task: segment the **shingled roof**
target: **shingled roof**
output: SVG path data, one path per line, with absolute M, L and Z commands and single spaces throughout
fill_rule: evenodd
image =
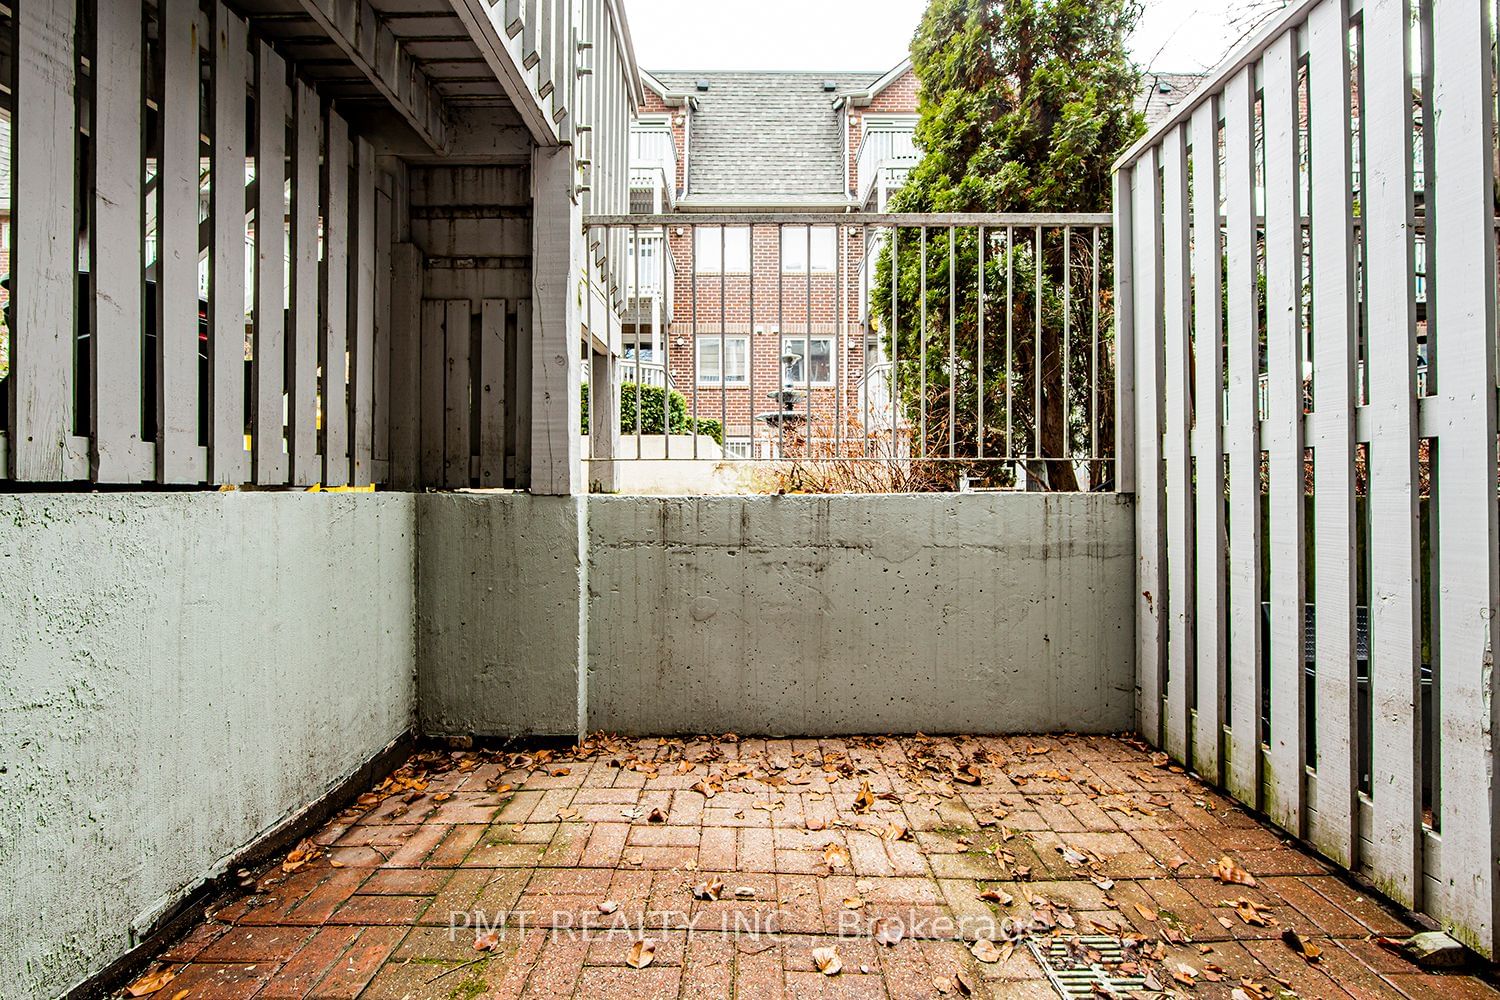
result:
M 867 87 L 884 76 L 884 70 L 859 73 L 780 72 L 668 72 L 652 74 L 671 90 L 688 94 L 697 102 L 691 118 L 689 197 L 683 204 L 770 204 L 829 203 L 844 200 L 843 136 L 834 103 L 838 93 Z M 698 81 L 707 81 L 707 91 L 697 89 Z M 834 92 L 824 89 L 831 80 Z

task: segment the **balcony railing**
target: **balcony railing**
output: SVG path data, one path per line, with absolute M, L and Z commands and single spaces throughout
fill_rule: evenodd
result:
M 903 185 L 911 168 L 919 162 L 921 155 L 915 146 L 913 131 L 909 128 L 872 127 L 863 137 L 857 160 L 858 200 L 861 205 L 867 205 L 873 192 L 880 195 L 878 209 L 883 211 L 888 194 Z
M 677 152 L 671 128 L 637 127 L 631 130 L 629 140 L 629 159 L 632 188 L 660 187 L 664 211 L 675 206 L 677 167 Z

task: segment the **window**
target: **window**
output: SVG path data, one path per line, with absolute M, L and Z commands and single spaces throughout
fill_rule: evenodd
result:
M 781 245 L 782 273 L 808 273 L 808 226 L 787 226 L 782 229 Z M 832 227 L 813 227 L 811 236 L 812 274 L 831 274 L 835 272 L 837 252 L 837 230 Z
M 737 227 L 700 226 L 694 228 L 696 269 L 698 274 L 748 273 L 750 269 L 750 227 Z
M 782 343 L 782 367 L 784 384 L 795 387 L 804 387 L 808 385 L 806 366 L 806 339 L 802 337 L 784 337 Z M 830 336 L 813 336 L 811 340 L 811 386 L 832 386 L 834 382 L 834 338 Z
M 749 437 L 733 438 L 725 438 L 723 455 L 727 458 L 748 459 L 752 458 L 752 443 Z
M 745 386 L 749 380 L 749 337 L 741 335 L 700 334 L 697 340 L 697 383 L 701 386 L 718 386 L 722 384 L 728 387 Z M 721 346 L 727 358 L 727 363 L 721 366 Z

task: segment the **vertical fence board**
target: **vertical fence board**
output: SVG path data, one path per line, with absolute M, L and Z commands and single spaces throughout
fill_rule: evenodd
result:
M 257 89 L 255 245 L 256 253 L 253 366 L 253 458 L 255 483 L 259 485 L 277 485 L 287 481 L 283 443 L 283 391 L 285 359 L 284 299 L 285 295 L 284 222 L 285 149 L 287 102 L 285 62 L 263 41 L 257 49 Z
M 397 489 L 411 489 L 420 485 L 421 401 L 423 366 L 423 343 L 427 333 L 423 315 L 426 304 L 422 302 L 422 258 L 420 250 L 410 242 L 400 242 L 392 246 L 390 283 L 391 371 L 388 416 L 390 427 L 390 484 Z
M 1220 777 L 1220 749 L 1224 719 L 1222 674 L 1228 652 L 1223 620 L 1224 593 L 1225 521 L 1223 490 L 1222 386 L 1223 382 L 1222 320 L 1222 253 L 1219 216 L 1220 204 L 1218 103 L 1211 98 L 1196 110 L 1191 118 L 1193 188 L 1192 193 L 1193 236 L 1192 261 L 1194 296 L 1194 455 L 1196 459 L 1196 505 L 1193 528 L 1196 550 L 1196 572 L 1194 609 L 1195 700 L 1196 712 L 1192 758 L 1195 770 L 1216 782 Z
M 1299 130 L 1298 75 L 1295 32 L 1286 32 L 1271 45 L 1262 63 L 1265 152 L 1266 273 L 1268 385 L 1267 448 L 1270 480 L 1269 553 L 1270 728 L 1264 809 L 1271 819 L 1290 832 L 1301 834 L 1304 790 L 1304 613 L 1305 603 L 1302 300 L 1302 241 L 1297 138 Z
M 484 487 L 501 487 L 504 482 L 504 463 L 506 447 L 505 401 L 506 300 L 487 299 L 482 302 L 480 332 L 479 384 L 477 388 L 479 400 L 480 458 L 480 485 Z
M 1132 180 L 1136 173 L 1134 167 L 1115 171 L 1113 183 L 1114 230 L 1112 244 L 1115 256 L 1114 282 L 1115 286 L 1115 420 L 1114 483 L 1120 493 L 1134 493 L 1136 452 L 1135 417 L 1136 397 L 1134 380 L 1135 346 L 1134 266 L 1133 262 L 1134 222 Z M 1009 448 L 1008 430 L 1005 447 Z
M 1372 436 L 1369 469 L 1371 606 L 1370 615 L 1371 691 L 1374 728 L 1372 749 L 1373 833 L 1371 864 L 1382 886 L 1397 900 L 1413 907 L 1420 904 L 1421 809 L 1420 738 L 1418 719 L 1420 639 L 1417 472 L 1416 462 L 1414 249 L 1410 225 L 1413 209 L 1412 154 L 1413 124 L 1408 14 L 1406 0 L 1370 0 L 1365 5 L 1365 92 L 1361 96 L 1368 182 L 1363 207 L 1367 232 L 1368 372 Z
M 197 3 L 192 0 L 165 0 L 160 24 L 164 78 L 161 114 L 162 149 L 159 173 L 157 397 L 158 428 L 157 469 L 160 482 L 173 484 L 200 483 L 206 471 L 199 460 L 199 308 L 198 285 L 199 231 L 199 94 L 200 60 L 198 38 Z
M 17 9 L 16 87 L 13 160 L 14 252 L 10 291 L 14 321 L 10 384 L 11 420 L 10 454 L 12 475 L 18 480 L 59 481 L 67 478 L 67 450 L 72 428 L 73 334 L 75 327 L 75 139 L 74 128 L 75 62 L 73 42 L 76 19 L 74 0 L 34 0 Z
M 446 304 L 439 300 L 424 300 L 421 305 L 420 394 L 419 441 L 420 445 L 419 486 L 436 486 L 444 482 L 444 432 L 445 420 L 444 401 L 446 354 L 445 343 Z
M 1164 647 L 1162 612 L 1166 597 L 1163 575 L 1162 471 L 1161 467 L 1162 381 L 1159 346 L 1161 339 L 1161 188 L 1155 147 L 1144 151 L 1134 170 L 1133 237 L 1136 367 L 1137 487 L 1137 588 L 1139 593 L 1137 629 L 1138 713 L 1142 733 L 1153 743 L 1161 742 Z
M 325 118 L 324 203 L 324 262 L 322 278 L 323 325 L 320 358 L 322 369 L 323 457 L 323 485 L 342 486 L 349 483 L 348 380 L 350 199 L 349 195 L 350 149 L 347 123 L 330 108 Z
M 317 378 L 319 323 L 319 200 L 322 136 L 322 104 L 312 87 L 300 81 L 296 84 L 292 194 L 292 253 L 290 382 L 288 404 L 288 441 L 292 467 L 292 485 L 307 486 L 321 481 L 317 426 L 318 411 Z
M 392 237 L 392 200 L 389 189 L 391 177 L 382 171 L 377 178 L 375 218 L 374 363 L 373 405 L 372 476 L 377 483 L 390 483 L 390 468 L 392 328 L 395 310 L 391 295 Z
M 1227 292 L 1228 308 L 1227 359 L 1229 386 L 1225 447 L 1230 467 L 1228 530 L 1229 684 L 1228 723 L 1231 736 L 1226 772 L 1227 787 L 1237 798 L 1253 807 L 1259 805 L 1260 781 L 1259 723 L 1262 686 L 1260 664 L 1260 553 L 1258 388 L 1259 340 L 1253 101 L 1254 93 L 1252 70 L 1246 67 L 1229 80 L 1224 93 Z
M 532 445 L 532 406 L 533 386 L 531 374 L 533 350 L 532 306 L 530 300 L 518 301 L 515 333 L 516 343 L 516 371 L 513 381 L 515 396 L 508 399 L 508 414 L 515 437 L 514 451 L 515 461 L 512 475 L 516 488 L 526 488 L 530 481 Z
M 250 463 L 245 441 L 246 266 L 247 262 L 246 193 L 246 127 L 247 77 L 249 70 L 248 25 L 221 3 L 216 5 L 214 52 L 214 128 L 212 170 L 212 251 L 210 312 L 211 400 L 210 458 L 212 483 L 241 484 L 249 479 Z
M 1469 944 L 1493 955 L 1497 920 L 1495 742 L 1490 691 L 1497 608 L 1500 603 L 1500 529 L 1497 525 L 1495 245 L 1491 33 L 1490 4 L 1437 3 L 1433 6 L 1435 141 L 1428 146 L 1440 187 L 1435 191 L 1436 239 L 1428 248 L 1428 270 L 1442 269 L 1442 293 L 1436 304 L 1438 391 L 1445 411 L 1439 432 L 1435 495 L 1438 530 L 1439 651 L 1435 696 L 1442 720 L 1439 756 L 1441 867 L 1435 877 L 1455 891 L 1444 893 L 1442 918 Z
M 1194 685 L 1190 670 L 1195 665 L 1191 639 L 1193 624 L 1191 589 L 1193 557 L 1192 533 L 1191 474 L 1188 461 L 1191 390 L 1188 369 L 1191 295 L 1189 269 L 1188 175 L 1184 128 L 1180 125 L 1167 132 L 1159 148 L 1162 159 L 1162 365 L 1164 369 L 1162 456 L 1165 515 L 1165 565 L 1167 582 L 1165 728 L 1165 748 L 1176 760 L 1189 761 L 1189 697 Z
M 150 479 L 153 469 L 149 451 L 142 442 L 143 254 L 142 70 L 143 66 L 142 10 L 140 0 L 118 0 L 98 6 L 97 36 L 107 42 L 96 47 L 94 107 L 95 164 L 91 264 L 93 303 L 90 310 L 92 471 L 94 481 L 107 483 L 137 483 Z
M 470 361 L 472 329 L 470 300 L 449 300 L 445 307 L 444 344 L 445 358 L 444 442 L 443 483 L 450 488 L 467 488 L 471 481 L 471 435 L 470 418 L 472 401 L 470 391 L 472 383 Z
M 373 147 L 364 138 L 356 142 L 356 232 L 355 255 L 351 288 L 354 308 L 354 332 L 351 371 L 352 462 L 351 481 L 356 486 L 370 486 L 374 436 L 373 389 L 374 371 L 375 291 L 375 168 Z
M 1308 836 L 1324 853 L 1348 868 L 1354 865 L 1357 824 L 1357 749 L 1353 738 L 1357 690 L 1355 616 L 1357 558 L 1355 541 L 1354 422 L 1357 346 L 1352 215 L 1352 150 L 1349 117 L 1351 68 L 1348 41 L 1348 0 L 1324 0 L 1309 16 L 1309 134 L 1311 169 L 1309 210 L 1312 236 L 1312 314 L 1315 409 L 1318 431 L 1314 446 L 1315 616 L 1317 755 L 1317 813 L 1309 817 Z

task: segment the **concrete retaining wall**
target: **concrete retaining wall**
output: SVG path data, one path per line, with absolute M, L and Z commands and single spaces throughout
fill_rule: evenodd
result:
M 432 734 L 572 734 L 582 727 L 640 733 L 725 731 L 768 733 L 1103 731 L 1128 729 L 1133 720 L 1133 517 L 1127 497 L 1000 494 L 808 497 L 594 497 L 581 500 L 495 494 L 419 497 L 421 720 Z M 578 687 L 578 664 L 587 659 L 587 688 Z M 579 532 L 588 539 L 580 562 Z
M 125 952 L 158 917 L 240 851 L 316 800 L 410 728 L 414 714 L 413 497 L 400 495 L 190 494 L 0 495 L 0 604 L 7 624 L 0 632 L 0 886 L 0 995 L 56 996 Z

